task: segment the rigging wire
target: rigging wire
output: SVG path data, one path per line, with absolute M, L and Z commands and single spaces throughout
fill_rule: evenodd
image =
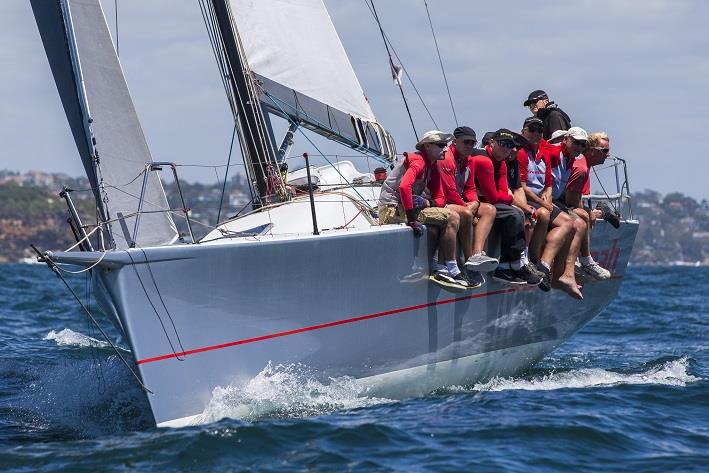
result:
M 30 245 L 42 260 L 59 278 L 72 295 L 96 328 L 100 331 L 102 336 L 114 351 L 123 364 L 128 370 L 141 388 L 144 391 L 151 394 L 154 394 L 141 380 L 140 378 L 119 351 L 116 346 L 86 306 L 81 300 L 77 294 L 67 281 L 57 269 L 56 263 L 45 253 L 43 253 L 37 249 L 34 245 Z
M 415 84 L 412 78 L 400 57 L 397 52 L 388 36 L 384 33 L 386 41 L 394 55 L 394 56 L 400 65 L 407 79 L 408 79 L 418 98 L 428 115 L 430 119 L 436 128 L 440 128 L 437 124 L 421 94 Z M 372 14 L 376 18 L 373 10 L 371 5 L 365 0 L 365 3 Z M 368 0 L 371 2 L 372 0 Z
M 391 52 L 374 4 L 374 0 L 369 0 L 371 5 L 371 11 L 373 14 L 379 28 L 387 53 L 392 76 L 396 85 L 397 85 L 400 91 L 416 140 L 418 140 L 418 135 L 406 97 L 404 93 L 402 84 L 400 78 L 400 69 L 404 67 L 400 65 L 398 70 L 394 63 Z
M 149 294 L 145 285 L 139 273 L 134 259 L 129 250 L 123 250 L 131 261 L 131 265 L 147 299 L 161 326 L 175 358 L 179 361 L 184 361 L 185 351 L 173 319 L 165 304 L 161 294 L 158 288 L 153 274 L 150 265 L 147 255 L 141 246 L 138 246 L 142 253 L 154 286 L 164 309 L 171 323 L 177 339 L 181 352 L 177 353 L 163 321 Z
M 115 25 L 116 39 L 116 53 L 118 57 L 120 57 L 119 48 L 119 40 L 118 19 L 118 0 L 114 0 Z
M 221 193 L 219 206 L 218 213 L 216 221 L 218 225 L 220 217 L 223 203 L 223 199 L 229 173 L 229 168 L 232 155 L 234 141 L 237 129 L 235 122 L 232 134 L 231 141 L 227 163 L 225 172 L 223 185 Z
M 597 180 L 601 187 L 606 197 L 608 202 L 613 209 L 614 212 L 619 213 L 619 210 L 613 202 L 613 200 L 608 193 L 605 188 L 595 168 L 591 167 Z M 622 205 L 622 200 L 619 200 L 619 205 Z M 622 199 L 622 195 L 621 198 Z
M 433 38 L 440 66 L 448 96 L 454 118 L 457 127 L 458 125 L 458 121 L 449 87 L 439 48 L 430 13 L 427 2 L 428 1 L 424 0 L 424 4 L 428 18 L 429 23 Z

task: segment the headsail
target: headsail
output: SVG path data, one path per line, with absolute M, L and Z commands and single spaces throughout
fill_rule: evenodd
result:
M 137 235 L 133 235 L 134 224 L 143 182 L 143 172 L 152 159 L 121 68 L 99 0 L 30 0 L 45 49 L 79 153 L 95 195 L 101 219 L 120 219 L 110 226 L 112 239 L 117 248 L 127 248 L 133 243 L 142 246 L 169 244 L 177 239 L 177 230 L 169 213 L 167 201 L 159 176 L 153 172 L 148 173 L 142 210 L 147 213 L 141 216 Z
M 393 159 L 395 152 L 393 139 L 383 127 L 378 124 L 346 54 L 322 0 L 230 0 L 231 8 L 246 54 L 249 66 L 261 84 L 262 95 L 261 101 L 270 112 L 296 122 L 330 139 Z

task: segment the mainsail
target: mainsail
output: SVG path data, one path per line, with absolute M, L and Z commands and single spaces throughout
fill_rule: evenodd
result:
M 33 11 L 62 102 L 80 155 L 95 195 L 100 218 L 104 221 L 111 219 L 115 222 L 109 226 L 112 240 L 116 248 L 127 248 L 134 245 L 151 246 L 173 243 L 177 237 L 177 230 L 169 213 L 167 200 L 158 174 L 148 171 L 139 226 L 134 236 L 135 214 L 138 210 L 146 167 L 153 162 L 128 89 L 99 0 L 31 0 Z
M 394 142 L 389 133 L 377 122 L 322 0 L 230 0 L 231 9 L 247 58 L 248 64 L 260 86 L 262 103 L 270 112 L 290 120 L 329 138 L 358 149 L 393 159 L 395 152 Z

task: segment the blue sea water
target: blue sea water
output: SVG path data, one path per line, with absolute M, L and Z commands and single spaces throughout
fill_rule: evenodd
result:
M 362 397 L 351 380 L 343 379 L 323 386 L 302 367 L 267 367 L 241 391 L 223 389 L 215 393 L 208 411 L 216 422 L 182 429 L 157 429 L 152 426 L 147 401 L 118 359 L 91 327 L 59 281 L 45 267 L 25 265 L 0 265 L 0 471 L 291 471 L 675 471 L 709 471 L 709 268 L 630 268 L 618 298 L 589 325 L 523 376 L 473 385 L 449 387 L 422 398 L 400 401 Z M 87 288 L 82 277 L 71 280 L 83 297 Z

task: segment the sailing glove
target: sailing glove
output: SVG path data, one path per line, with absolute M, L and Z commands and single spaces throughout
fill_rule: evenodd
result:
M 415 238 L 421 237 L 423 234 L 423 225 L 416 220 L 418 213 L 417 209 L 411 209 L 406 212 L 407 220 L 407 225 L 411 227 L 414 233 Z
M 426 199 L 419 195 L 413 195 L 412 198 L 413 204 L 413 208 L 416 209 L 422 209 L 426 207 Z

